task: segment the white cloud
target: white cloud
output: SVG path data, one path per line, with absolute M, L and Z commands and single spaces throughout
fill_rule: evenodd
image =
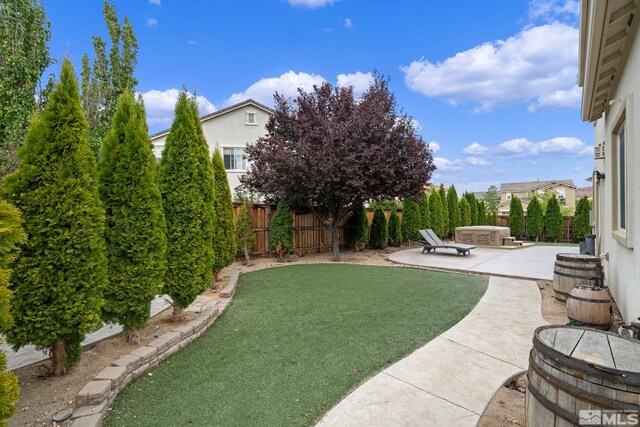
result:
M 352 28 L 352 20 L 348 18 L 345 18 L 343 22 L 345 28 L 350 29 Z
M 470 156 L 465 159 L 466 163 L 476 166 L 490 165 L 491 163 L 488 161 L 484 159 L 477 157 Z
M 543 19 L 552 20 L 565 17 L 572 18 L 579 16 L 580 7 L 579 0 L 531 0 L 529 3 L 529 16 L 534 19 Z
M 147 18 L 145 22 L 148 27 L 155 27 L 159 24 L 158 23 L 157 19 L 153 18 L 149 17 L 151 18 Z
M 473 143 L 463 149 L 463 153 L 465 154 L 478 155 L 485 153 L 490 149 L 476 142 L 473 142 Z
M 435 154 L 439 152 L 441 147 L 439 143 L 435 141 L 430 141 L 426 144 L 428 144 L 428 146 L 432 151 Z
M 240 93 L 235 93 L 224 102 L 225 106 L 236 104 L 250 98 L 267 105 L 273 105 L 273 96 L 276 91 L 284 97 L 296 97 L 298 93 L 298 88 L 308 91 L 312 90 L 314 85 L 318 86 L 326 81 L 322 76 L 315 74 L 309 74 L 302 72 L 297 73 L 293 71 L 289 71 L 277 77 L 264 78 L 251 85 L 244 91 Z
M 541 109 L 550 108 L 577 108 L 581 105 L 582 90 L 575 84 L 570 90 L 558 90 L 548 95 L 539 97 L 534 103 L 529 105 L 528 110 L 534 112 Z
M 177 101 L 180 90 L 172 88 L 164 91 L 152 90 L 142 93 L 147 116 L 147 120 L 150 127 L 166 127 L 170 126 L 174 116 L 175 105 Z M 199 95 L 197 98 L 199 106 L 199 112 L 201 116 L 216 111 L 216 107 L 203 96 Z
M 593 156 L 593 147 L 587 145 L 579 139 L 574 137 L 556 137 L 551 139 L 545 140 L 538 142 L 533 142 L 525 138 L 518 138 L 506 141 L 501 144 L 497 147 L 497 153 L 502 156 L 507 157 L 515 157 L 520 158 L 533 156 L 556 155 Z
M 327 5 L 332 5 L 336 0 L 287 0 L 290 5 L 296 7 L 301 7 L 316 8 L 323 7 Z
M 148 3 L 154 5 L 160 6 L 161 4 L 161 0 L 148 0 Z
M 427 96 L 444 98 L 454 106 L 466 101 L 475 104 L 478 111 L 489 111 L 495 108 L 529 102 L 534 108 L 576 106 L 573 100 L 578 70 L 578 28 L 557 21 L 550 24 L 528 27 L 509 39 L 486 43 L 458 53 L 442 62 L 432 63 L 424 59 L 414 61 L 408 66 L 401 68 L 405 75 L 405 83 L 411 89 Z
M 187 44 L 190 45 L 196 45 L 198 44 L 197 41 L 193 40 L 188 40 Z
M 350 74 L 339 74 L 337 77 L 337 86 L 341 87 L 352 86 L 355 96 L 359 96 L 363 94 L 369 87 L 374 78 L 371 72 L 363 73 L 358 71 Z
M 442 157 L 436 157 L 433 159 L 437 169 L 442 172 L 450 172 L 459 171 L 464 168 L 464 164 L 461 160 L 457 159 L 453 161 Z

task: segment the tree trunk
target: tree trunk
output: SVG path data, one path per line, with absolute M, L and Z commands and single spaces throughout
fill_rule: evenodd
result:
M 67 357 L 65 343 L 63 340 L 56 340 L 51 349 L 52 374 L 55 376 L 60 376 L 66 374 L 67 370 L 63 363 L 63 359 Z
M 183 308 L 174 303 L 173 306 L 173 313 L 171 321 L 175 323 L 178 322 L 182 321 L 184 319 Z
M 245 241 L 243 247 L 244 248 L 245 260 L 245 265 L 250 265 L 250 259 L 249 252 L 246 240 Z
M 338 235 L 338 221 L 334 220 L 331 225 L 332 239 L 332 244 L 334 260 L 336 262 L 340 262 L 339 244 Z
M 282 243 L 279 239 L 278 242 L 276 246 L 276 253 L 278 258 L 278 262 L 283 262 L 283 250 Z
M 138 329 L 134 328 L 129 328 L 127 332 L 127 342 L 130 344 L 138 344 L 140 340 L 139 331 Z

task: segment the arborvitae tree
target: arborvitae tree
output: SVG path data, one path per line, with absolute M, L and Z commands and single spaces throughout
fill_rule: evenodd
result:
M 487 224 L 490 225 L 497 225 L 497 212 L 492 212 L 487 215 Z
M 403 241 L 403 234 L 404 222 L 401 227 L 400 219 L 397 213 L 396 209 L 392 209 L 388 225 L 389 246 L 400 246 Z M 406 204 L 405 207 L 406 210 Z
M 255 244 L 256 238 L 253 221 L 252 213 L 252 206 L 251 202 L 248 198 L 242 205 L 236 223 L 235 228 L 237 247 L 238 250 L 243 252 L 245 257 L 245 264 L 250 265 L 250 250 L 253 246 Z
M 527 207 L 526 215 L 527 233 L 528 237 L 538 242 L 538 238 L 542 232 L 544 225 L 544 221 L 543 212 L 537 196 L 534 195 L 531 199 Z
M 479 201 L 477 202 L 478 212 L 478 225 L 486 225 L 487 223 L 487 216 L 486 209 L 485 205 L 483 201 Z
M 54 375 L 61 375 L 80 360 L 81 345 L 86 333 L 99 325 L 105 285 L 107 265 L 104 236 L 104 212 L 99 197 L 95 178 L 97 174 L 95 161 L 87 142 L 87 124 L 80 102 L 78 87 L 71 62 L 66 59 L 62 66 L 60 83 L 56 86 L 42 115 L 32 120 L 25 144 L 19 154 L 21 165 L 17 171 L 5 179 L 3 190 L 5 197 L 14 203 L 23 213 L 25 231 L 30 237 L 18 258 L 14 272 L 14 296 L 12 312 L 16 325 L 7 333 L 7 340 L 17 349 L 31 342 L 39 349 L 48 350 L 51 357 Z
M 549 199 L 547 203 L 545 217 L 546 233 L 545 237 L 556 240 L 564 235 L 564 218 L 562 214 L 559 202 L 554 193 Z
M 358 250 L 361 250 L 364 241 L 366 240 L 368 228 L 368 222 L 365 205 L 360 203 L 351 213 L 345 225 L 345 237 L 348 245 L 353 246 Z
M 462 197 L 460 201 L 461 223 L 462 226 L 470 226 L 471 224 L 471 215 L 470 208 L 467 197 Z
M 429 200 L 430 214 L 432 229 L 439 237 L 444 237 L 444 236 L 448 230 L 445 230 L 444 226 L 443 215 L 443 211 L 442 200 L 437 190 L 432 190 Z
M 429 200 L 429 196 L 427 192 L 423 190 L 420 203 L 421 219 L 421 229 L 428 229 L 432 228 L 431 225 L 430 213 Z
M 278 203 L 276 213 L 271 220 L 269 231 L 269 242 L 271 246 L 277 249 L 279 261 L 282 261 L 282 255 L 284 251 L 290 251 L 293 246 L 293 218 L 291 214 L 291 210 L 283 198 Z
M 521 202 L 519 198 L 515 196 L 513 196 L 510 203 L 509 222 L 510 234 L 515 237 L 520 237 L 524 235 L 524 214 Z
M 222 156 L 219 150 L 215 149 L 213 156 L 214 186 L 214 210 L 215 214 L 214 223 L 214 234 L 213 243 L 214 257 L 213 270 L 216 277 L 219 271 L 223 268 L 233 263 L 237 250 L 233 220 L 233 204 L 232 197 Z
M 465 192 L 464 197 L 466 197 L 469 204 L 470 210 L 470 217 L 471 223 L 470 225 L 474 226 L 478 225 L 478 215 L 477 200 L 474 194 L 473 193 Z
M 576 207 L 574 219 L 573 224 L 573 231 L 574 237 L 578 240 L 584 240 L 586 234 L 591 234 L 592 230 L 591 225 L 589 221 L 589 214 L 591 210 L 591 203 L 585 195 L 584 197 L 579 200 Z
M 442 183 L 438 192 L 441 199 L 442 204 L 443 216 L 442 214 L 443 222 L 443 232 L 444 236 L 449 235 L 449 224 L 450 220 L 449 216 L 448 201 L 446 192 Z
M 376 249 L 383 249 L 387 246 L 388 238 L 388 226 L 384 212 L 380 206 L 375 209 L 370 231 L 369 244 L 371 248 Z
M 13 319 L 11 315 L 11 301 L 13 294 L 9 289 L 11 272 L 9 268 L 16 255 L 18 246 L 25 243 L 27 239 L 22 227 L 22 219 L 20 213 L 15 207 L 4 201 L 0 201 L 0 333 L 5 334 L 13 324 Z M 15 406 L 19 393 L 18 378 L 12 373 L 6 371 L 7 365 L 7 359 L 4 351 L 0 350 L 0 425 L 6 425 L 2 420 L 12 417 L 15 410 Z
M 185 92 L 181 92 L 176 105 L 175 116 L 171 129 L 167 138 L 160 165 L 159 180 L 167 228 L 167 272 L 165 277 L 164 290 L 173 300 L 173 321 L 180 321 L 183 317 L 182 310 L 194 301 L 196 297 L 210 285 L 212 277 L 214 221 L 214 175 L 212 163 L 209 158 L 208 147 L 203 135 L 197 111 L 197 101 Z
M 449 227 L 448 234 L 451 236 L 455 236 L 455 228 L 461 226 L 461 213 L 459 204 L 458 197 L 456 190 L 452 183 L 447 194 L 447 199 L 449 218 Z
M 420 206 L 413 200 L 408 198 L 404 200 L 402 226 L 401 235 L 404 240 L 409 242 L 419 240 L 420 236 L 419 232 L 421 223 L 421 217 Z
M 161 291 L 166 269 L 166 227 L 161 197 L 156 178 L 157 168 L 147 127 L 144 108 L 135 99 L 132 91 L 126 91 L 119 99 L 111 127 L 103 142 L 101 160 L 99 164 L 99 189 L 106 215 L 106 236 L 108 267 L 108 285 L 104 293 L 103 320 L 121 324 L 127 334 L 127 340 L 134 344 L 139 342 L 138 330 L 145 327 L 150 316 L 151 301 Z

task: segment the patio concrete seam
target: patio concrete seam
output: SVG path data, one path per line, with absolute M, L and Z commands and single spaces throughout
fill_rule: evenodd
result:
M 422 392 L 429 394 L 439 399 L 447 402 L 460 408 L 472 413 L 476 415 L 482 415 L 475 412 L 475 411 L 460 404 L 452 401 L 436 394 L 432 392 L 426 390 L 416 385 L 395 376 L 384 371 L 383 370 L 382 374 L 386 375 L 396 380 L 406 384 L 419 390 Z
M 484 352 L 475 348 L 471 347 L 459 342 L 446 337 L 442 335 L 438 336 L 450 342 L 454 343 L 472 351 L 479 353 L 488 357 L 499 361 L 507 364 L 514 367 L 522 370 L 523 368 L 513 363 L 490 354 Z

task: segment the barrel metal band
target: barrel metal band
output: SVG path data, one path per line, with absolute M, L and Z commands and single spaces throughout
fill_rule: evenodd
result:
M 573 295 L 570 294 L 568 298 L 573 299 L 580 301 L 598 303 L 604 303 L 608 304 L 610 303 L 610 299 L 609 298 L 605 300 L 601 299 L 597 299 L 587 298 L 582 297 Z
M 559 271 L 554 269 L 554 274 L 556 274 L 560 276 L 573 278 L 586 280 L 595 281 L 599 281 L 600 279 L 599 277 L 595 276 L 585 276 L 570 274 L 562 272 Z
M 552 402 L 548 399 L 532 384 L 531 379 L 528 373 L 527 378 L 528 383 L 527 388 L 528 392 L 540 403 L 547 409 L 556 415 L 561 417 L 569 422 L 574 425 L 579 425 L 579 417 L 560 407 L 556 404 Z

